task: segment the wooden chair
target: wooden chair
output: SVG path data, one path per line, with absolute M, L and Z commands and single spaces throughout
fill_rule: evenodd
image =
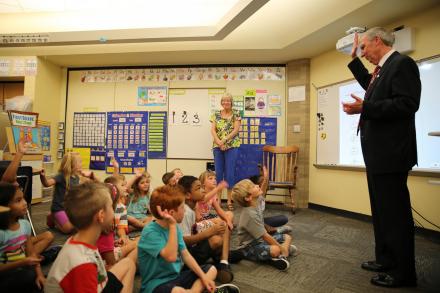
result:
M 287 147 L 265 145 L 263 148 L 263 164 L 268 170 L 269 179 L 268 190 L 279 189 L 288 189 L 290 200 L 290 205 L 294 214 L 296 207 L 295 200 L 295 194 L 297 174 L 297 161 L 299 149 L 297 146 L 285 146 Z M 280 194 L 266 193 L 269 195 L 276 195 L 280 196 Z

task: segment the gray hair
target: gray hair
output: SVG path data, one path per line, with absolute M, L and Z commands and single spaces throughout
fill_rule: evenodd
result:
M 233 96 L 229 93 L 224 93 L 221 99 L 221 101 L 226 100 L 227 100 L 227 99 L 231 101 L 232 104 L 233 100 Z
M 395 41 L 395 37 L 393 33 L 386 29 L 382 27 L 374 27 L 369 29 L 369 30 L 365 32 L 365 36 L 371 41 L 374 37 L 379 37 L 386 46 L 392 47 Z

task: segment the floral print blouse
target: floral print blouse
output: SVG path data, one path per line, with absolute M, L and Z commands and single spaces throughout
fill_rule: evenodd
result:
M 210 122 L 215 122 L 217 136 L 218 136 L 220 140 L 224 139 L 225 137 L 233 131 L 235 121 L 240 121 L 241 117 L 238 110 L 233 110 L 231 118 L 222 118 L 221 111 L 216 111 L 212 114 L 210 118 Z M 225 144 L 227 149 L 234 147 L 240 147 L 240 141 L 238 133 L 235 137 L 230 140 Z M 213 143 L 213 148 L 219 147 L 214 141 Z

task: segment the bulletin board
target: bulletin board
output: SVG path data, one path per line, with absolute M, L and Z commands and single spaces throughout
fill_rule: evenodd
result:
M 175 167 L 181 167 L 186 174 L 199 175 L 206 167 L 206 162 L 213 161 L 211 126 L 209 119 L 212 111 L 221 109 L 220 100 L 224 92 L 232 93 L 234 100 L 234 108 L 241 108 L 240 113 L 246 117 L 272 116 L 264 118 L 276 121 L 275 134 L 275 145 L 285 145 L 286 133 L 286 83 L 283 66 L 273 67 L 282 69 L 283 74 L 273 70 L 270 66 L 246 68 L 179 68 L 170 71 L 166 68 L 160 69 L 140 68 L 141 73 L 133 75 L 134 70 L 114 69 L 69 69 L 65 121 L 65 148 L 73 148 L 74 112 L 92 115 L 96 113 L 105 113 L 106 117 L 104 128 L 108 127 L 107 112 L 148 112 L 146 124 L 146 145 L 142 147 L 146 152 L 140 163 L 148 167 L 153 179 L 152 184 L 156 186 L 161 185 L 161 175 Z M 111 148 L 90 146 L 90 168 L 111 172 L 110 155 L 118 155 L 119 146 L 115 148 L 113 140 Z M 248 145 L 248 150 L 259 147 L 264 141 L 258 136 L 258 145 Z M 128 156 L 128 151 L 123 147 L 121 151 L 122 157 Z M 246 97 L 248 97 L 248 107 L 245 107 Z M 120 168 L 130 168 L 120 163 Z M 105 138 L 104 145 L 109 142 Z M 248 144 L 251 135 L 249 131 Z M 251 169 L 248 173 L 255 173 Z M 252 115 L 252 107 L 255 111 Z M 244 149 L 247 143 L 243 143 Z M 129 162 L 133 165 L 137 162 Z
M 241 144 L 239 148 L 239 152 L 236 165 L 236 171 L 237 181 L 259 174 L 258 164 L 262 164 L 263 150 L 263 145 L 276 145 L 277 141 L 277 118 L 261 117 L 243 117 L 239 133 Z
M 113 173 L 113 168 L 110 162 L 113 157 L 118 161 L 120 168 L 119 172 L 123 174 L 133 174 L 136 170 L 145 171 L 147 167 L 147 137 L 148 115 L 148 111 L 129 111 L 125 112 L 107 112 L 107 130 L 106 169 L 107 173 Z

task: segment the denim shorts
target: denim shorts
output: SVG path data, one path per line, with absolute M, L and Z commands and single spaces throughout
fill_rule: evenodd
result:
M 272 257 L 270 254 L 270 247 L 271 245 L 266 242 L 261 238 L 253 240 L 250 244 L 249 244 L 242 249 L 245 258 L 254 261 L 261 262 L 268 261 L 272 259 Z M 283 243 L 284 241 L 284 234 L 283 234 L 276 233 L 271 236 L 279 243 Z

